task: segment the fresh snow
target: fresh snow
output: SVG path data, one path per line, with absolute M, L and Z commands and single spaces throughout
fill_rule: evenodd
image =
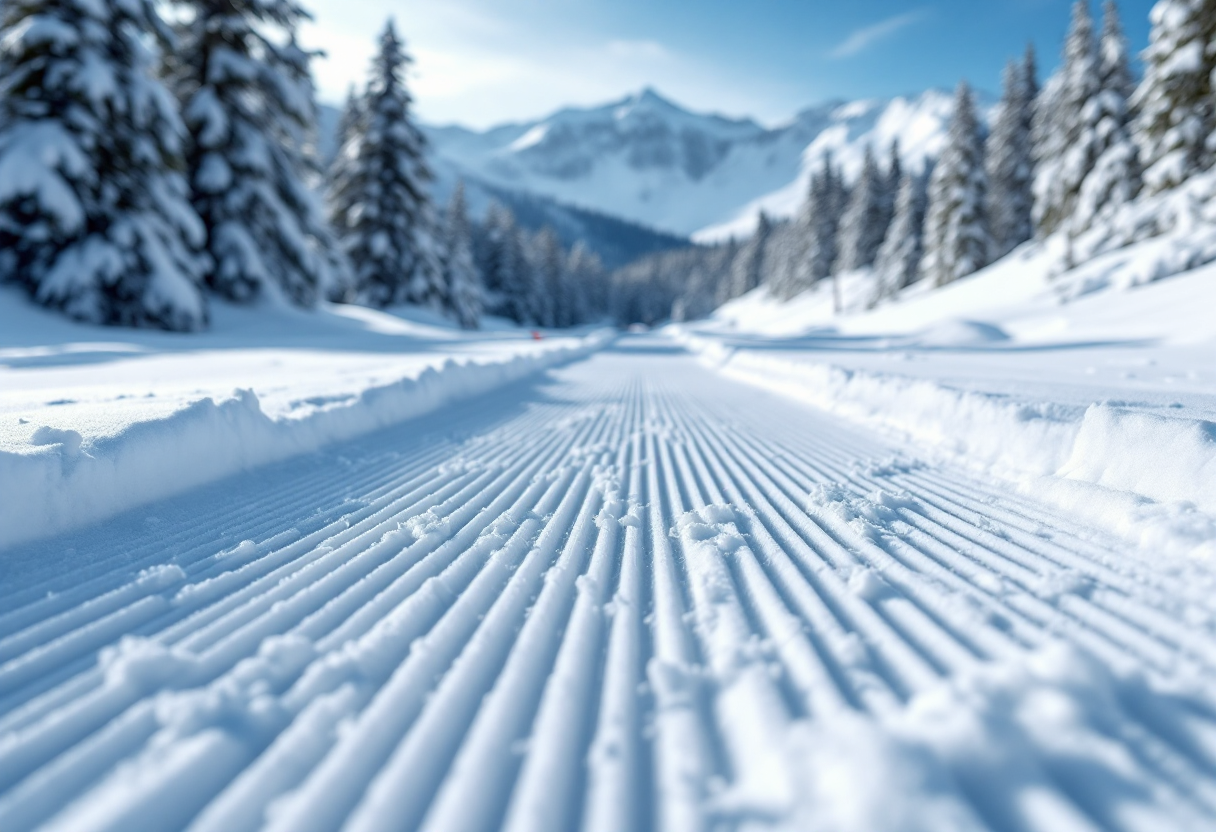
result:
M 245 308 L 214 302 L 211 331 L 186 337 L 167 333 L 81 326 L 34 306 L 11 288 L 0 293 L 0 438 L 0 546 L 62 531 L 266 462 L 302 453 L 406 419 L 481 392 L 585 351 L 603 335 L 556 335 L 537 342 L 527 333 L 507 327 L 467 337 L 417 309 L 402 308 L 405 318 L 356 306 L 329 306 L 315 313 L 281 308 Z
M 0 696 L 0 830 L 108 830 L 679 830 L 1204 832 L 1216 825 L 1216 339 L 1216 264 L 1159 279 L 1163 238 L 1116 250 L 1061 276 L 1053 246 L 1026 245 L 996 265 L 935 291 L 917 283 L 875 309 L 868 270 L 840 276 L 845 315 L 834 315 L 830 280 L 782 305 L 756 289 L 706 320 L 649 334 L 529 333 L 495 321 L 471 334 L 421 310 L 327 306 L 314 312 L 215 305 L 213 330 L 197 335 L 91 328 L 38 309 L 12 288 L 0 292 Z
M 1150 241 L 1052 279 L 1050 248 L 1030 244 L 976 276 L 937 290 L 917 283 L 893 302 L 868 310 L 873 278 L 865 271 L 842 275 L 842 290 L 852 313 L 834 317 L 831 286 L 825 282 L 788 303 L 779 303 L 760 289 L 721 308 L 709 322 L 675 328 L 678 337 L 724 373 L 790 395 L 855 421 L 911 440 L 975 470 L 1009 479 L 1022 489 L 1156 547 L 1195 554 L 1216 554 L 1216 339 L 1210 312 L 1216 305 L 1216 266 L 1207 266 L 1170 278 L 1141 284 L 1108 279 L 1136 261 L 1156 262 L 1160 241 Z
M 583 359 L 396 425 L 193 490 L 57 538 L 8 548 L 0 562 L 0 825 L 9 830 L 468 830 L 775 829 L 835 832 L 979 830 L 1208 830 L 1216 818 L 1215 593 L 1210 563 L 1131 543 L 1081 516 L 935 457 L 931 449 L 725 378 L 662 336 L 630 335 Z M 398 344 L 431 331 L 403 321 Z

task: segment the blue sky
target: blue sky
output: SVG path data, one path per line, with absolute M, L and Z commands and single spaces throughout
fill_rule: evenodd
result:
M 657 0 L 305 0 L 317 17 L 304 31 L 305 41 L 330 53 L 315 65 L 322 99 L 338 102 L 351 82 L 362 80 L 383 20 L 392 14 L 416 62 L 411 82 L 420 116 L 433 123 L 458 123 L 478 127 L 541 116 L 565 104 L 599 104 L 649 85 L 692 109 L 751 116 L 774 125 L 802 108 L 826 99 L 888 96 L 935 86 L 951 87 L 964 76 L 978 87 L 998 92 L 1002 64 L 1033 41 L 1045 72 L 1055 66 L 1070 16 L 1071 0 L 932 0 L 922 3 L 889 0 L 707 0 L 676 2 Z M 1126 0 L 1119 5 L 1132 49 L 1138 51 L 1147 43 L 1150 0 Z

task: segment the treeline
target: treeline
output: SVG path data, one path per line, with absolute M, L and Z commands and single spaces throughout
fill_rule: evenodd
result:
M 445 311 L 466 328 L 476 328 L 483 313 L 494 313 L 524 325 L 559 327 L 574 326 L 602 313 L 606 275 L 600 259 L 579 244 L 566 252 L 552 227 L 543 227 L 534 235 L 519 227 L 509 209 L 494 204 L 481 225 L 469 222 L 463 187 L 458 184 L 445 211 L 437 216 L 430 203 L 431 172 L 427 164 L 425 140 L 411 118 L 411 100 L 403 78 L 408 60 L 391 22 L 385 28 L 366 89 L 350 93 L 339 126 L 339 149 L 329 177 L 331 216 L 350 266 L 350 279 L 330 292 L 334 299 L 380 307 L 408 303 Z
M 584 247 L 565 252 L 550 229 L 533 235 L 520 231 L 504 208 L 493 211 L 483 227 L 470 223 L 459 187 L 445 211 L 432 206 L 426 144 L 415 123 L 404 75 L 409 59 L 391 23 L 385 27 L 365 85 L 351 95 L 340 126 L 340 150 L 331 170 L 323 170 L 316 153 L 316 109 L 310 52 L 300 46 L 295 33 L 308 14 L 292 0 L 175 0 L 174 25 L 162 18 L 155 0 L 16 0 L 0 5 L 0 280 L 24 285 L 36 301 L 90 322 L 192 331 L 206 326 L 211 295 L 242 303 L 269 300 L 309 307 L 324 299 L 380 306 L 411 302 L 448 314 L 465 327 L 476 327 L 484 312 L 499 312 L 521 323 L 556 327 L 578 323 L 605 308 L 603 267 Z
M 761 214 L 755 234 L 744 242 L 652 255 L 613 274 L 615 313 L 620 319 L 649 321 L 696 316 L 764 284 L 778 297 L 789 298 L 829 277 L 834 279 L 836 306 L 840 309 L 839 275 L 864 268 L 873 274 L 873 304 L 922 279 L 941 286 L 980 270 L 1028 240 L 1056 236 L 1070 257 L 1074 243 L 1142 195 L 1162 194 L 1216 163 L 1216 109 L 1213 86 L 1216 63 L 1216 3 L 1206 0 L 1158 0 L 1150 14 L 1152 26 L 1144 77 L 1136 84 L 1115 2 L 1106 0 L 1099 31 L 1087 0 L 1074 3 L 1061 66 L 1040 89 L 1033 50 L 1006 66 L 1001 101 L 989 130 L 979 118 L 969 84 L 959 84 L 944 151 L 921 172 L 901 170 L 899 148 L 867 149 L 859 178 L 849 186 L 830 155 L 812 172 L 806 201 L 796 218 L 778 223 Z

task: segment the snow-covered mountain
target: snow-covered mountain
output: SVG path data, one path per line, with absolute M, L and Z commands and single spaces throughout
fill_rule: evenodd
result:
M 831 151 L 850 177 L 859 169 L 864 148 L 871 144 L 883 155 L 894 138 L 900 139 L 904 164 L 918 170 L 927 155 L 935 155 L 942 145 L 952 105 L 950 93 L 933 89 L 916 96 L 848 102 L 834 101 L 806 109 L 788 123 L 769 129 L 751 120 L 690 112 L 649 88 L 621 100 L 600 107 L 563 109 L 543 119 L 475 131 L 456 126 L 426 128 L 441 171 L 508 191 L 522 191 L 698 239 L 709 240 L 750 231 L 761 208 L 777 216 L 790 216 L 802 201 L 809 172 L 824 152 Z
M 433 197 L 438 205 L 445 206 L 456 183 L 463 181 L 469 213 L 476 219 L 482 219 L 491 203 L 498 203 L 510 208 L 521 227 L 534 231 L 546 226 L 553 228 L 567 249 L 580 241 L 598 255 L 608 268 L 617 268 L 647 254 L 687 246 L 687 235 L 664 232 L 642 222 L 591 208 L 572 205 L 553 198 L 540 191 L 494 184 L 442 153 L 433 153 L 430 161 L 434 174 Z M 318 115 L 318 150 L 325 163 L 329 165 L 336 153 L 336 132 L 341 112 L 336 107 L 321 105 Z M 460 128 L 430 128 L 423 126 L 425 131 L 432 134 L 460 130 Z

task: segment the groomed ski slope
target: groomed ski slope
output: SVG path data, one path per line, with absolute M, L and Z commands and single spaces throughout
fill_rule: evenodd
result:
M 807 407 L 721 377 L 663 338 L 627 337 L 590 358 L 347 443 L 200 488 L 71 535 L 6 551 L 0 568 L 0 829 L 109 830 L 577 830 L 1111 830 L 1216 829 L 1216 585 L 1209 563 L 1142 551 L 1020 495 Z

